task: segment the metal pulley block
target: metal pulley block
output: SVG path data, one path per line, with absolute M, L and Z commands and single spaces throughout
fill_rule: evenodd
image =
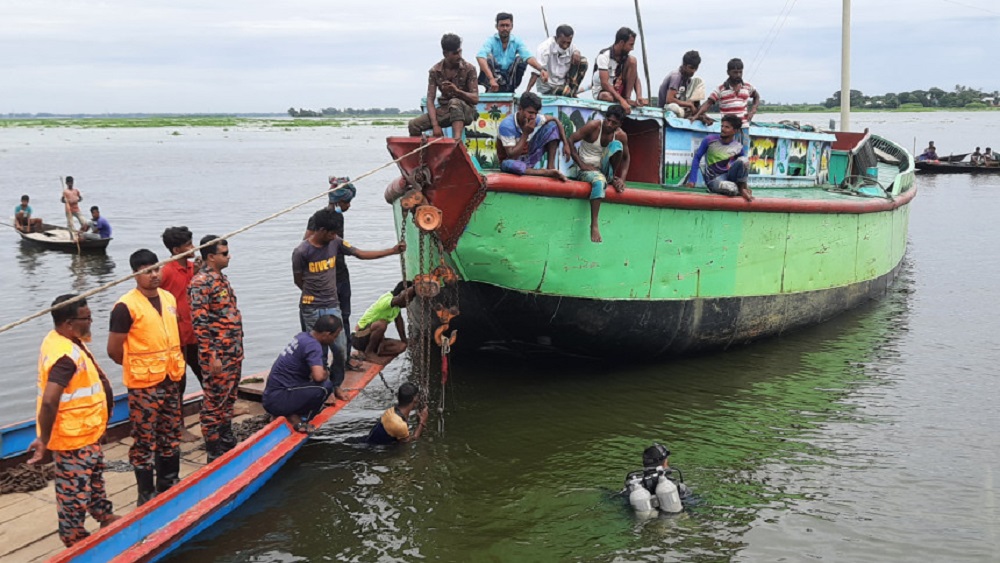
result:
M 433 232 L 441 225 L 443 216 L 440 209 L 427 204 L 418 206 L 414 213 L 414 220 L 419 229 L 425 232 Z
M 400 204 L 403 210 L 408 211 L 423 205 L 426 203 L 426 198 L 420 190 L 416 189 L 410 189 L 404 194 L 400 200 Z
M 435 307 L 435 312 L 439 320 L 443 325 L 447 325 L 450 321 L 452 319 L 460 314 L 459 308 L 457 306 L 445 307 L 439 303 Z
M 433 274 L 420 274 L 414 277 L 414 286 L 416 294 L 422 298 L 432 298 L 436 296 L 440 293 L 440 284 L 437 279 Z
M 442 264 L 442 265 L 436 268 L 431 273 L 436 276 L 440 282 L 446 285 L 453 285 L 458 282 L 458 277 L 454 270 L 447 266 Z

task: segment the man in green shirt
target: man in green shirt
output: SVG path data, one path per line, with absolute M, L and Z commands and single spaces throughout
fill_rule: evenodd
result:
M 359 320 L 351 339 L 353 347 L 360 352 L 365 360 L 377 362 L 379 356 L 395 356 L 406 350 L 407 342 L 404 319 L 401 314 L 401 309 L 406 307 L 416 294 L 411 281 L 400 281 L 392 291 L 384 294 L 368 308 Z M 390 322 L 394 321 L 401 341 L 386 340 L 385 334 Z

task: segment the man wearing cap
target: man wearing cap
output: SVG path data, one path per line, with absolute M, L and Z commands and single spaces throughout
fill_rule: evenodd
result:
M 45 337 L 41 347 L 38 364 L 37 438 L 27 448 L 34 453 L 28 462 L 32 464 L 43 462 L 47 452 L 51 451 L 55 464 L 55 483 L 59 538 L 68 547 L 89 536 L 84 524 L 88 512 L 104 527 L 119 518 L 113 511 L 112 503 L 108 498 L 103 475 L 105 464 L 100 441 L 105 432 L 113 399 L 112 386 L 84 342 L 90 339 L 92 319 L 86 300 L 82 299 L 51 311 L 55 328 Z M 53 308 L 73 298 L 74 293 L 56 297 Z
M 350 181 L 349 177 L 331 177 L 329 179 L 330 184 L 329 201 L 327 208 L 342 215 L 349 210 L 352 201 L 356 194 L 356 188 Z M 341 258 L 337 260 L 336 279 L 338 296 L 341 310 L 341 316 L 345 327 L 350 327 L 351 303 L 351 288 L 349 272 L 345 259 Z M 303 238 L 307 238 L 315 231 L 314 216 L 311 216 L 308 222 L 306 232 Z M 342 221 L 338 223 L 339 228 L 334 233 L 342 239 L 345 237 Z M 348 361 L 348 367 L 353 370 L 359 366 Z M 304 325 L 301 330 L 306 330 Z

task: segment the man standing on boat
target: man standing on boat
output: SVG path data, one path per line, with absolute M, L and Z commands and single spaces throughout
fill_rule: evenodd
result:
M 74 178 L 71 176 L 67 176 L 61 198 L 65 205 L 65 211 L 68 229 L 72 232 L 85 232 L 88 228 L 88 222 L 82 213 L 80 207 L 80 203 L 82 200 L 82 195 L 80 191 L 74 187 Z M 74 218 L 80 223 L 80 230 L 76 231 L 74 228 Z
M 119 518 L 113 511 L 112 502 L 108 499 L 103 474 L 105 468 L 104 457 L 100 442 L 106 430 L 109 414 L 113 407 L 113 393 L 110 383 L 84 342 L 90 341 L 92 316 L 86 301 L 82 299 L 51 311 L 55 327 L 42 342 L 38 365 L 37 437 L 28 447 L 33 454 L 28 463 L 34 464 L 43 462 L 47 452 L 51 451 L 55 464 L 55 481 L 59 536 L 65 546 L 69 547 L 90 535 L 83 525 L 88 512 L 104 527 Z M 53 308 L 73 298 L 75 293 L 58 296 L 52 303 Z
M 27 233 L 40 231 L 43 221 L 40 219 L 32 217 L 33 210 L 29 203 L 30 199 L 28 195 L 22 195 L 20 205 L 16 206 L 14 212 L 14 223 L 16 230 Z
M 335 268 L 339 257 L 345 255 L 355 256 L 363 260 L 375 259 L 400 253 L 405 250 L 405 243 L 401 242 L 391 248 L 375 251 L 360 250 L 352 246 L 335 233 L 342 229 L 343 216 L 325 208 L 315 213 L 311 221 L 316 229 L 296 247 L 292 254 L 293 281 L 302 292 L 300 302 L 300 321 L 306 331 L 312 330 L 318 318 L 325 315 L 336 316 L 342 323 Z M 332 346 L 333 360 L 330 366 L 330 375 L 336 398 L 346 400 L 339 388 L 344 379 L 347 356 L 347 339 L 342 330 Z M 324 359 L 329 345 L 324 345 Z
M 170 293 L 160 288 L 160 267 L 148 268 L 158 263 L 157 255 L 147 249 L 141 249 L 130 255 L 130 266 L 135 273 L 136 287 L 121 297 L 112 309 L 107 351 L 113 361 L 123 367 L 123 378 L 128 391 L 129 412 L 133 443 L 129 451 L 129 460 L 134 468 L 138 491 L 137 507 L 179 482 L 180 456 L 180 433 L 182 418 L 179 385 L 185 374 L 185 363 L 179 335 L 175 299 Z
M 714 105 L 718 104 L 720 113 L 724 115 L 733 115 L 741 119 L 741 142 L 749 144 L 749 136 L 742 133 L 743 129 L 747 129 L 756 113 L 760 102 L 759 92 L 750 84 L 743 81 L 744 64 L 740 58 L 733 58 L 727 64 L 728 79 L 714 91 L 694 114 L 689 118 L 692 122 L 696 120 L 701 120 L 707 124 L 712 124 L 713 120 L 705 115 Z
M 694 76 L 700 66 L 701 58 L 697 50 L 687 51 L 683 56 L 681 66 L 667 75 L 659 87 L 658 98 L 658 106 L 667 110 L 679 117 L 689 117 L 695 114 L 705 97 L 705 88 L 703 79 Z M 706 116 L 702 116 L 702 120 L 707 120 Z
M 586 74 L 588 63 L 587 59 L 581 55 L 579 48 L 573 43 L 574 31 L 572 27 L 564 24 L 557 27 L 555 36 L 547 38 L 537 47 L 537 59 L 543 68 L 548 71 L 549 77 L 548 81 L 541 81 L 539 73 L 532 73 L 526 91 L 531 91 L 537 80 L 537 90 L 539 94 L 570 97 L 576 97 L 580 86 Z
M 513 14 L 502 12 L 496 15 L 496 34 L 487 39 L 477 55 L 477 60 L 480 70 L 478 83 L 485 87 L 487 92 L 495 92 L 514 93 L 520 84 L 525 70 L 528 65 L 539 71 L 543 82 L 549 81 L 549 73 L 535 58 L 524 42 L 519 38 L 511 34 L 513 27 Z
M 649 103 L 642 95 L 641 82 L 639 78 L 636 58 L 630 54 L 634 50 L 636 33 L 628 27 L 622 27 L 617 31 L 613 45 L 600 51 L 595 61 L 592 92 L 595 99 L 620 104 L 628 115 L 632 106 L 645 106 Z M 634 92 L 635 100 L 630 99 Z
M 616 103 L 607 108 L 603 119 L 593 119 L 574 132 L 569 141 L 574 160 L 578 166 L 579 171 L 576 178 L 591 184 L 590 205 L 591 217 L 590 232 L 592 242 L 602 242 L 598 224 L 598 216 L 601 203 L 604 199 L 606 186 L 610 182 L 619 193 L 624 192 L 625 180 L 630 162 L 627 134 L 620 129 L 625 117 L 624 108 Z
M 475 67 L 462 58 L 462 40 L 458 35 L 448 33 L 442 36 L 441 43 L 443 59 L 429 69 L 427 96 L 428 112 L 408 122 L 408 129 L 410 136 L 419 136 L 424 131 L 431 128 L 435 137 L 443 136 L 443 127 L 450 126 L 452 130 L 452 137 L 457 140 L 462 138 L 465 126 L 476 120 L 478 115 L 476 108 L 479 98 Z M 436 97 L 439 90 L 441 97 Z M 433 103 L 437 98 L 437 106 Z
M 687 187 L 694 188 L 699 180 L 701 160 L 705 159 L 705 184 L 711 192 L 731 196 L 740 195 L 749 202 L 753 200 L 752 193 L 748 186 L 749 166 L 747 156 L 747 148 L 736 136 L 740 130 L 741 122 L 737 115 L 727 114 L 722 117 L 720 134 L 710 134 L 705 137 L 694 155 Z
M 368 444 L 379 445 L 389 445 L 404 442 L 410 442 L 419 438 L 425 429 L 429 413 L 427 405 L 422 406 L 418 414 L 418 424 L 411 435 L 407 421 L 410 415 L 417 407 L 419 400 L 419 389 L 414 383 L 406 382 L 401 385 L 397 393 L 397 405 L 388 409 L 384 412 L 371 430 L 367 438 Z
M 227 240 L 223 240 L 210 244 L 218 236 L 206 234 L 200 242 L 203 267 L 193 276 L 188 289 L 193 329 L 198 348 L 198 358 L 203 376 L 204 399 L 200 413 L 200 421 L 209 463 L 234 447 L 238 443 L 232 431 L 232 422 L 244 355 L 242 318 L 234 292 L 223 270 L 228 267 L 231 258 Z
M 339 317 L 332 315 L 321 315 L 315 321 L 311 329 L 300 333 L 286 346 L 274 363 L 268 375 L 262 399 L 263 408 L 273 416 L 284 416 L 296 431 L 307 433 L 314 429 L 306 422 L 322 409 L 324 403 L 334 387 L 330 379 L 330 372 L 326 368 L 326 349 L 342 337 L 343 325 Z
M 564 180 L 565 176 L 557 169 L 558 161 L 556 157 L 559 143 L 562 142 L 566 157 L 571 158 L 573 153 L 567 140 L 561 123 L 556 117 L 539 115 L 542 106 L 540 98 L 534 93 L 526 92 L 521 95 L 517 111 L 507 116 L 498 127 L 497 155 L 501 162 L 500 171 L 513 174 L 541 176 Z M 543 155 L 547 155 L 547 169 L 534 168 L 541 160 Z
M 177 320 L 180 339 L 186 363 L 203 387 L 203 375 L 198 357 L 198 348 L 192 326 L 191 313 L 187 288 L 197 269 L 197 264 L 191 261 L 192 254 L 182 255 L 193 250 L 193 233 L 185 226 L 166 228 L 161 237 L 164 245 L 174 259 L 162 266 L 160 287 L 170 293 L 175 298 L 177 309 Z M 195 442 L 199 438 L 181 424 L 181 442 Z M 182 402 L 186 390 L 186 377 L 181 378 L 178 390 Z

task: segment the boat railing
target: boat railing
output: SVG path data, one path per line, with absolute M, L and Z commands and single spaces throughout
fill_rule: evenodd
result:
M 886 139 L 876 135 L 872 135 L 869 141 L 880 162 L 893 164 L 898 167 L 898 171 L 891 185 L 886 189 L 893 195 L 897 195 L 912 188 L 915 177 L 915 169 L 913 157 L 902 147 Z

